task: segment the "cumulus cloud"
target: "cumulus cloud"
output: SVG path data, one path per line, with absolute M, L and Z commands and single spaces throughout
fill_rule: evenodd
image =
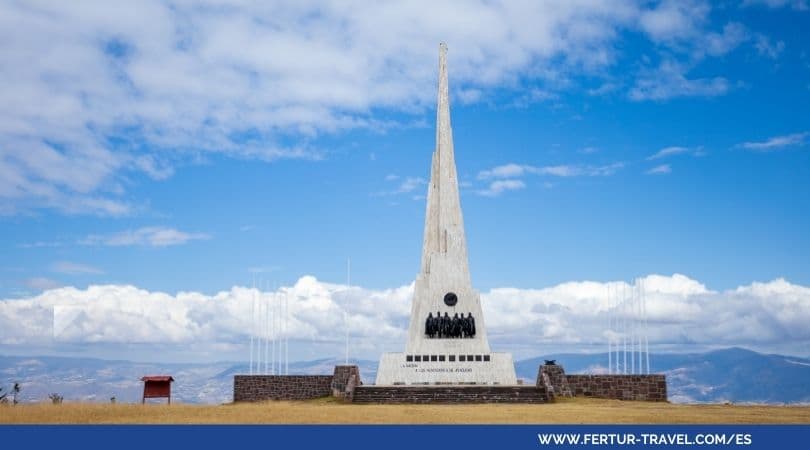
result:
M 806 138 L 810 133 L 806 132 L 772 137 L 764 141 L 758 142 L 745 142 L 737 145 L 740 147 L 749 150 L 765 152 L 772 151 L 787 147 L 798 146 L 804 145 L 806 142 Z
M 135 230 L 129 230 L 108 234 L 100 234 L 90 235 L 80 241 L 80 244 L 91 246 L 143 246 L 162 247 L 185 244 L 190 241 L 210 239 L 210 235 L 203 233 L 194 233 L 181 231 L 174 228 L 166 227 L 143 227 Z
M 166 343 L 179 344 L 191 342 L 227 343 L 240 342 L 252 333 L 258 334 L 260 330 L 250 328 L 252 314 L 259 304 L 279 303 L 286 299 L 290 313 L 289 333 L 291 339 L 310 340 L 340 339 L 343 332 L 343 312 L 347 313 L 353 332 L 369 339 L 394 336 L 400 338 L 407 324 L 403 321 L 410 310 L 409 300 L 412 286 L 377 291 L 320 282 L 313 277 L 305 276 L 292 286 L 270 292 L 244 287 L 236 287 L 210 296 L 195 292 L 180 292 L 174 295 L 144 290 L 128 285 L 107 285 L 91 286 L 83 290 L 72 287 L 54 288 L 34 297 L 0 301 L 0 343 L 8 345 L 54 341 L 64 343 Z
M 384 129 L 398 124 L 376 118 L 374 111 L 392 111 L 413 114 L 423 111 L 435 102 L 436 46 L 441 40 L 449 42 L 454 91 L 463 102 L 480 102 L 491 88 L 514 93 L 567 89 L 575 76 L 603 76 L 616 60 L 616 45 L 625 30 L 643 30 L 657 43 L 697 35 L 706 25 L 706 2 L 616 2 L 604 0 L 569 0 L 553 2 L 347 2 L 282 1 L 263 4 L 145 0 L 130 4 L 45 2 L 34 7 L 17 1 L 0 4 L 0 40 L 5 44 L 0 59 L 0 105 L 0 214 L 14 214 L 30 208 L 52 208 L 67 213 L 89 213 L 118 216 L 136 213 L 140 209 L 126 191 L 134 174 L 160 181 L 171 176 L 177 163 L 212 154 L 269 161 L 285 158 L 323 158 L 313 139 L 322 134 L 357 128 Z M 722 79 L 682 83 L 695 95 L 724 89 Z
M 414 285 L 380 290 L 326 283 L 305 275 L 293 285 L 270 291 L 238 287 L 211 295 L 194 292 L 165 293 L 153 292 L 127 285 L 104 285 L 78 289 L 71 287 L 54 288 L 34 297 L 0 300 L 0 344 L 25 347 L 45 344 L 165 344 L 182 345 L 206 343 L 212 345 L 244 343 L 251 333 L 258 335 L 258 329 L 250 327 L 252 314 L 258 302 L 281 302 L 287 299 L 290 313 L 290 325 L 284 333 L 296 343 L 342 342 L 345 312 L 354 343 L 363 344 L 372 359 L 382 349 L 397 349 L 404 346 Z M 647 317 L 650 343 L 653 348 L 698 345 L 741 345 L 762 348 L 780 346 L 798 353 L 810 343 L 810 288 L 779 279 L 768 282 L 757 282 L 724 291 L 713 291 L 698 281 L 679 274 L 669 276 L 651 275 L 642 278 L 647 298 Z M 572 348 L 606 343 L 608 317 L 621 312 L 615 301 L 615 292 L 631 291 L 632 286 L 622 281 L 603 282 L 577 281 L 539 289 L 498 288 L 482 293 L 483 317 L 495 350 L 521 351 L 543 345 Z

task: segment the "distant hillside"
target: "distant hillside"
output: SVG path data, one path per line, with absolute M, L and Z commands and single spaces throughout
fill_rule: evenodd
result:
M 22 383 L 21 401 L 30 402 L 47 400 L 49 393 L 59 393 L 68 401 L 82 401 L 109 402 L 113 395 L 119 403 L 140 401 L 142 393 L 141 377 L 150 374 L 171 374 L 175 380 L 172 390 L 174 399 L 188 403 L 223 403 L 232 401 L 233 375 L 249 373 L 248 363 L 220 362 L 205 364 L 169 364 L 63 357 L 13 357 L 0 355 L 0 386 L 8 388 L 15 382 Z M 332 374 L 335 364 L 342 364 L 344 360 L 330 359 L 322 359 L 304 362 L 290 362 L 289 374 Z M 365 380 L 375 380 L 377 361 L 350 361 L 359 365 Z
M 705 402 L 798 403 L 810 403 L 810 359 L 780 355 L 763 354 L 740 348 L 731 348 L 703 353 L 673 354 L 650 354 L 651 373 L 666 373 L 670 401 L 682 403 Z M 545 359 L 554 359 L 565 367 L 567 373 L 606 373 L 608 357 L 607 353 L 594 354 L 555 354 L 516 362 L 517 376 L 532 381 L 536 379 L 538 365 Z
M 248 364 L 224 362 L 206 364 L 162 364 L 80 358 L 46 357 L 16 357 L 0 356 L 0 386 L 7 387 L 16 380 L 22 383 L 21 400 L 27 402 L 47 400 L 49 393 L 60 393 L 67 400 L 107 402 L 114 395 L 120 403 L 140 401 L 141 389 L 140 377 L 147 374 L 171 374 L 177 380 L 173 388 L 175 399 L 189 403 L 222 403 L 231 401 L 234 375 L 248 372 Z M 677 354 L 651 354 L 651 371 L 667 374 L 670 401 L 683 403 L 696 402 L 771 403 L 810 403 L 810 359 L 778 355 L 768 355 L 738 348 L 732 348 L 703 353 Z M 555 359 L 570 373 L 605 373 L 607 364 L 607 353 L 597 354 L 554 354 L 518 361 L 516 367 L 518 377 L 534 384 L 539 365 L 546 359 Z M 335 364 L 342 364 L 342 359 L 320 359 L 309 361 L 290 363 L 290 374 L 331 374 Z M 377 361 L 351 361 L 358 364 L 364 383 L 372 383 L 376 377 Z

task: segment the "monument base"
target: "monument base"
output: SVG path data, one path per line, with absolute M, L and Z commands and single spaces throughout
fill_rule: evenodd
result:
M 548 393 L 544 386 L 518 385 L 436 385 L 426 386 L 413 385 L 409 386 L 357 386 L 353 393 L 353 403 L 399 404 L 478 404 L 501 403 L 537 404 L 553 402 L 553 398 Z
M 411 355 L 403 353 L 384 353 L 381 358 L 377 373 L 376 385 L 420 385 L 455 384 L 496 385 L 517 385 L 517 380 L 512 355 L 508 353 L 491 353 L 484 355 Z

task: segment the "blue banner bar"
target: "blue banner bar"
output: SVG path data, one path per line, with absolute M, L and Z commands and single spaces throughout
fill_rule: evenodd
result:
M 397 449 L 422 450 L 459 450 L 484 449 L 488 450 L 562 448 L 677 448 L 806 449 L 810 444 L 810 425 L 2 425 L 0 430 L 3 449 L 60 449 L 64 448 L 99 449 L 216 449 L 221 450 L 302 448 L 311 449 L 393 450 Z

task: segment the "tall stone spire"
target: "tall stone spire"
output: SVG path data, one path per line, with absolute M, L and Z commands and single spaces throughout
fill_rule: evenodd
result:
M 507 353 L 493 353 L 490 348 L 479 293 L 472 287 L 469 273 L 465 235 L 460 202 L 450 115 L 447 63 L 447 47 L 443 42 L 439 48 L 439 69 L 436 146 L 432 156 L 430 183 L 428 188 L 421 269 L 415 280 L 408 337 L 404 353 L 383 353 L 375 380 L 377 385 L 423 384 L 492 384 L 513 385 L 517 384 L 512 356 Z M 473 326 L 464 335 L 458 334 L 462 322 Z M 443 331 L 436 332 L 436 321 L 440 321 Z
M 445 262 L 451 264 L 457 282 L 469 284 L 469 273 L 464 228 L 459 196 L 457 174 L 454 157 L 454 147 L 450 116 L 449 93 L 446 56 L 448 47 L 442 42 L 439 47 L 439 71 L 436 134 L 436 147 L 432 157 L 431 176 L 427 199 L 421 272 L 424 276 L 431 272 L 431 262 L 436 260 L 436 255 L 442 255 Z

